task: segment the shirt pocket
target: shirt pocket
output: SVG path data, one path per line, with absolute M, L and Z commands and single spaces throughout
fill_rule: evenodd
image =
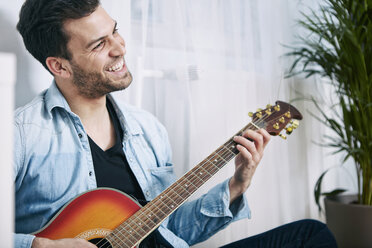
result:
M 176 181 L 176 177 L 174 173 L 174 167 L 172 164 L 168 163 L 167 162 L 166 166 L 151 168 L 150 171 L 152 180 L 152 184 L 151 186 L 157 193 L 158 194 L 160 193 Z

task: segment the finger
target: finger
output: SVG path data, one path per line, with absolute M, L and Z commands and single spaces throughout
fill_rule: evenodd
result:
M 262 153 L 264 148 L 263 143 L 264 145 L 264 140 L 262 134 L 252 130 L 249 130 L 245 132 L 244 131 L 243 136 L 252 140 L 253 140 L 257 150 L 260 154 Z
M 245 148 L 248 149 L 249 152 L 253 154 L 256 153 L 257 153 L 257 151 L 254 141 L 251 141 L 249 140 L 245 137 L 239 136 L 235 136 L 234 139 L 234 141 L 241 145 Z
M 261 129 L 257 131 L 263 136 L 263 147 L 265 148 L 268 143 L 271 139 L 271 135 L 264 129 Z
M 248 163 L 247 164 L 247 168 L 249 168 L 250 169 L 254 164 L 253 156 L 252 155 L 245 147 L 241 145 L 238 145 L 236 146 L 241 155 L 242 157 L 243 155 L 244 161 L 245 159 Z

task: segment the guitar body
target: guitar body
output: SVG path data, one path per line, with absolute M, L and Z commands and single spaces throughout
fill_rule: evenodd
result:
M 141 208 L 140 205 L 127 195 L 117 190 L 105 188 L 99 188 L 82 194 L 73 199 L 64 207 L 57 214 L 44 228 L 33 234 L 36 236 L 52 239 L 73 238 L 82 238 L 95 243 L 103 238 Z M 111 247 L 110 245 L 101 247 Z

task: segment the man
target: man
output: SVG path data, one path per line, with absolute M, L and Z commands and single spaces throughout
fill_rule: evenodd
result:
M 81 193 L 97 187 L 109 187 L 119 189 L 145 203 L 152 199 L 173 182 L 173 176 L 168 138 L 164 127 L 151 115 L 143 111 L 127 105 L 119 105 L 109 93 L 127 88 L 133 80 L 124 59 L 125 51 L 125 42 L 118 32 L 116 23 L 100 5 L 98 0 L 26 0 L 20 12 L 20 18 L 17 28 L 21 34 L 27 49 L 55 77 L 50 89 L 43 92 L 30 103 L 15 112 L 15 179 L 16 201 L 16 228 L 15 241 L 16 247 L 97 247 L 82 239 L 72 239 L 53 240 L 36 237 L 30 234 L 40 229 L 70 200 Z M 233 221 L 250 216 L 250 212 L 245 198 L 243 194 L 249 186 L 255 170 L 263 155 L 263 151 L 271 136 L 264 130 L 245 132 L 242 136 L 234 138 L 239 153 L 235 160 L 236 171 L 231 178 L 213 188 L 205 195 L 195 201 L 186 203 L 178 209 L 148 238 L 143 243 L 143 247 L 185 247 L 205 240 Z M 307 229 L 301 237 L 291 237 L 306 243 L 313 236 L 328 230 L 320 223 L 311 222 L 306 225 Z

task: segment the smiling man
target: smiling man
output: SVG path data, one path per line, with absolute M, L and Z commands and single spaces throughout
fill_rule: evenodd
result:
M 118 32 L 117 24 L 100 5 L 99 0 L 26 0 L 21 10 L 17 28 L 22 36 L 27 50 L 55 77 L 50 87 L 25 106 L 15 111 L 15 143 L 14 174 L 16 201 L 16 224 L 15 247 L 97 247 L 88 241 L 72 237 L 58 240 L 36 237 L 32 234 L 45 226 L 66 203 L 81 193 L 100 187 L 109 187 L 126 193 L 144 204 L 153 199 L 169 186 L 174 180 L 170 146 L 165 128 L 149 113 L 131 106 L 117 103 L 109 93 L 127 88 L 133 80 L 124 59 L 125 42 Z M 198 199 L 181 206 L 141 243 L 140 247 L 187 247 L 205 240 L 232 222 L 250 216 L 250 211 L 244 194 L 250 183 L 271 136 L 264 130 L 246 132 L 241 136 L 234 138 L 239 152 L 235 160 L 235 174 Z M 250 240 L 260 243 L 262 237 L 270 248 L 273 238 L 278 237 L 278 247 L 293 241 L 310 244 L 322 240 L 323 244 L 334 244 L 334 240 L 325 225 L 314 221 L 303 221 Z M 230 247 L 247 247 L 248 239 L 239 244 Z M 282 235 L 287 235 L 287 239 L 281 240 Z

